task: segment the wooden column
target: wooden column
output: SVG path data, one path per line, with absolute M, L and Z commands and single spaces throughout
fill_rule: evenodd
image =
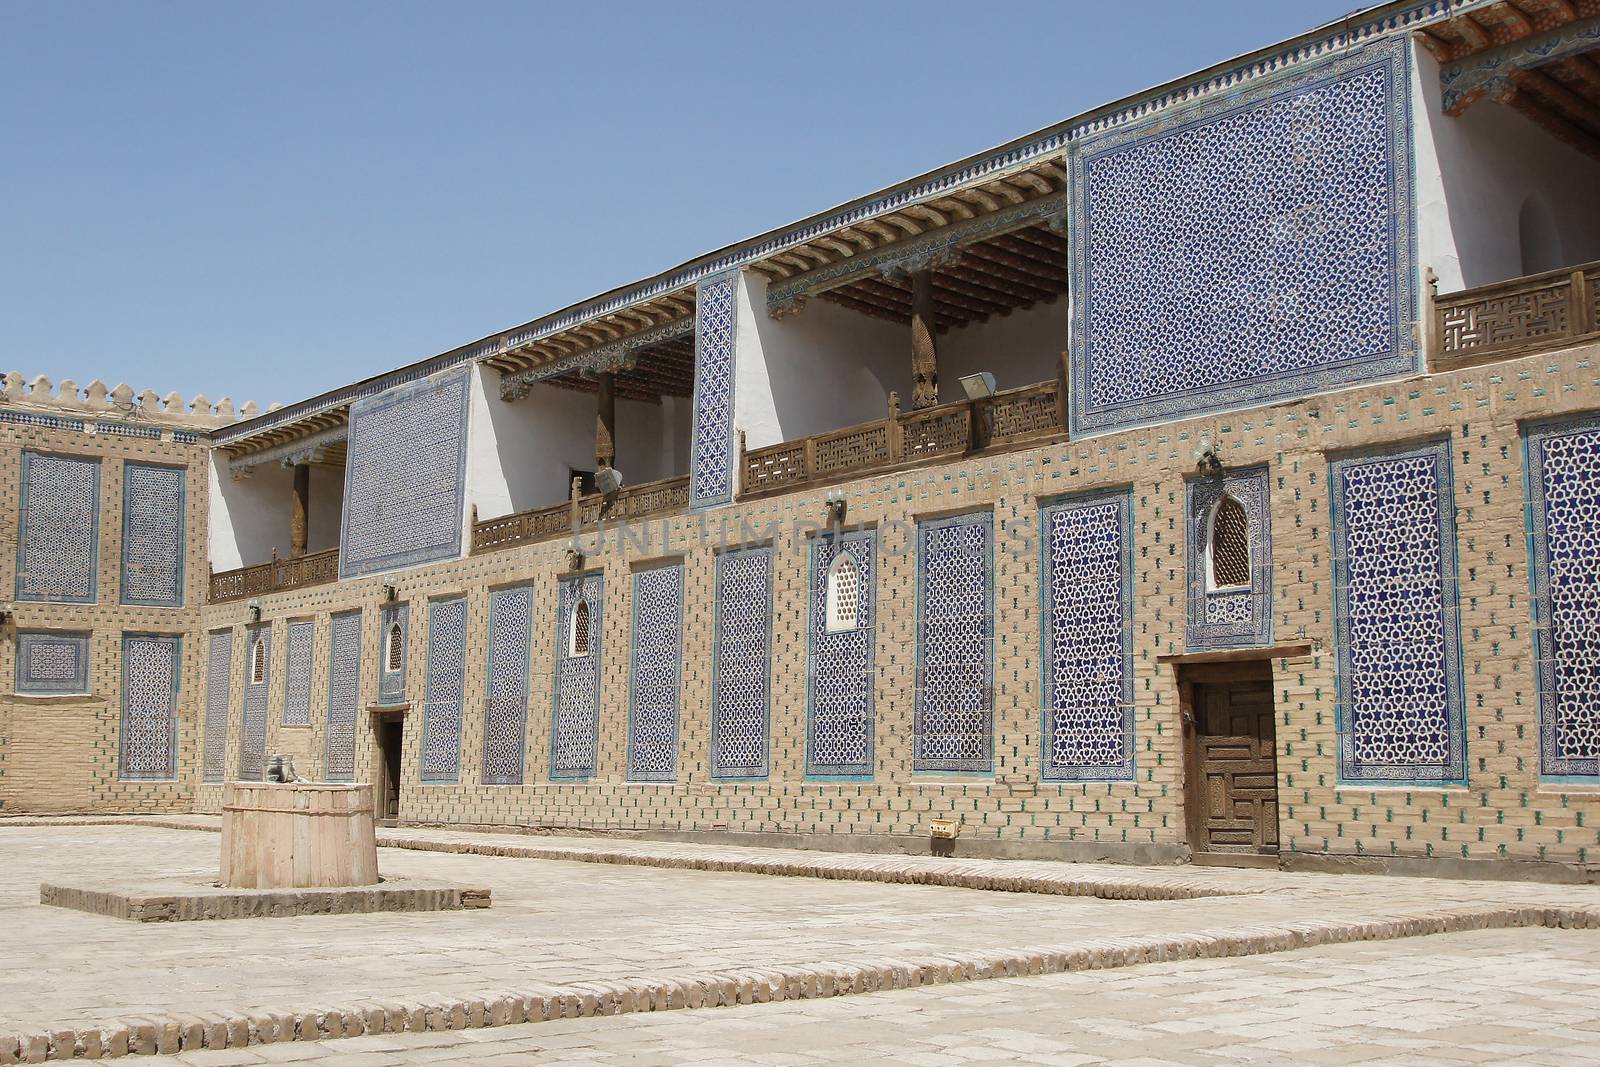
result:
M 595 455 L 597 467 L 613 467 L 615 459 L 615 417 L 614 372 L 602 372 L 597 375 L 598 390 L 597 395 L 597 414 Z
M 938 369 L 935 339 L 935 303 L 931 270 L 919 270 L 911 273 L 912 289 L 912 316 L 911 320 L 913 385 L 911 406 L 913 410 L 934 406 L 938 403 Z
M 291 520 L 291 559 L 306 555 L 308 543 L 308 517 L 310 464 L 300 463 L 293 466 L 293 500 Z

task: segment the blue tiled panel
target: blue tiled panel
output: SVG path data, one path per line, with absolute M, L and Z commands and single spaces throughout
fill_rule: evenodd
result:
M 352 404 L 349 424 L 345 497 L 340 558 L 340 578 L 348 578 L 453 558 L 460 553 L 464 521 L 464 479 L 467 438 L 469 379 L 466 368 L 399 387 Z
M 327 727 L 325 741 L 324 778 L 329 781 L 351 782 L 355 775 L 355 732 L 360 709 L 362 612 L 356 610 L 334 615 L 331 620 L 328 678 Z
M 270 625 L 247 628 L 245 635 L 245 654 L 243 658 L 243 706 L 238 763 L 238 781 L 262 781 L 265 773 L 268 704 L 272 667 L 272 635 Z M 261 652 L 263 667 L 260 683 L 253 681 L 252 668 L 254 644 L 259 639 L 262 643 Z
M 683 566 L 675 563 L 635 570 L 632 581 L 633 620 L 629 722 L 628 779 L 636 781 L 674 781 L 677 773 L 679 694 L 682 653 Z
M 124 464 L 121 600 L 122 604 L 181 607 L 183 600 L 183 566 L 185 554 L 185 472 L 182 468 L 132 463 Z
M 409 653 L 409 604 L 399 603 L 382 608 L 379 614 L 380 624 L 378 648 L 379 664 L 379 683 L 378 704 L 391 705 L 405 703 L 407 698 L 407 660 Z M 388 654 L 390 629 L 397 624 L 400 628 L 400 653 L 398 665 L 392 670 Z
M 205 714 L 203 732 L 202 772 L 203 782 L 212 784 L 224 782 L 226 772 L 226 744 L 231 697 L 233 630 L 219 630 L 209 634 Z
M 0 409 L 0 422 L 21 425 L 37 426 L 78 431 L 83 431 L 85 427 L 84 420 L 9 409 Z
M 582 780 L 594 775 L 597 764 L 601 652 L 603 629 L 603 580 L 600 573 L 564 578 L 559 582 L 550 774 L 553 780 Z M 589 623 L 587 651 L 573 656 L 573 617 L 580 600 L 587 606 Z
M 15 691 L 20 694 L 41 695 L 81 694 L 89 692 L 89 671 L 90 649 L 88 632 L 19 632 L 16 637 L 16 678 Z
M 533 591 L 528 585 L 491 591 L 489 602 L 489 641 L 482 780 L 486 784 L 514 785 L 523 783 L 528 704 L 530 683 Z
M 712 778 L 765 778 L 770 768 L 770 688 L 771 676 L 773 548 L 769 545 L 724 552 L 717 557 L 717 577 L 712 716 L 711 771 Z
M 1268 468 L 1258 467 L 1190 480 L 1186 483 L 1188 574 L 1187 648 L 1191 651 L 1268 646 L 1272 638 L 1272 566 Z M 1213 588 L 1211 582 L 1210 551 L 1213 517 L 1225 495 L 1242 506 L 1249 525 L 1250 585 L 1244 588 Z
M 989 772 L 993 767 L 993 578 L 992 513 L 985 512 L 917 523 L 917 665 L 913 751 L 913 771 Z
M 424 698 L 421 767 L 421 780 L 426 783 L 453 783 L 459 780 L 465 677 L 465 648 L 467 621 L 467 601 L 459 597 L 431 602 L 429 610 L 425 693 Z
M 1342 781 L 1365 783 L 1464 783 L 1466 771 L 1459 633 L 1454 506 L 1448 441 L 1418 447 L 1346 456 L 1330 463 L 1332 541 L 1339 704 L 1340 772 Z
M 1067 498 L 1042 509 L 1044 597 L 1044 718 L 1042 728 L 1042 779 L 1049 781 L 1130 781 L 1134 775 L 1133 669 L 1132 658 L 1132 533 L 1130 492 L 1119 490 Z
M 874 675 L 876 544 L 875 530 L 825 534 L 811 538 L 807 676 L 807 775 L 823 777 L 861 777 L 873 774 L 874 732 Z M 856 566 L 858 578 L 857 628 L 830 633 L 827 624 L 827 597 L 830 568 L 842 553 Z
M 126 780 L 168 780 L 176 778 L 177 697 L 181 664 L 181 637 L 166 635 L 128 635 L 123 640 L 122 704 L 119 778 Z
M 1553 778 L 1592 779 L 1600 775 L 1600 416 L 1591 415 L 1530 426 L 1525 439 L 1532 593 L 1540 714 L 1541 774 Z
M 733 491 L 734 435 L 734 391 L 736 356 L 738 272 L 730 272 L 701 281 L 697 288 L 695 377 L 690 480 L 691 503 L 695 506 L 707 506 L 729 502 Z
M 24 450 L 22 457 L 16 600 L 42 602 L 94 603 L 97 594 L 99 462 Z
M 286 726 L 310 726 L 311 668 L 315 624 L 310 621 L 288 623 L 286 631 L 286 658 L 282 723 Z
M 1308 394 L 1342 384 L 1414 371 L 1417 365 L 1407 41 L 1390 39 L 1245 82 L 1239 88 L 1080 139 L 1071 154 L 1070 231 L 1072 238 L 1071 430 L 1077 435 Z

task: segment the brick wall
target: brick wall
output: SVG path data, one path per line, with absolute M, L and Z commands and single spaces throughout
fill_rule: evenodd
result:
M 963 839 L 1079 845 L 1110 854 L 1174 854 L 1185 844 L 1183 760 L 1175 669 L 1156 658 L 1185 651 L 1184 483 L 1198 438 L 1210 436 L 1228 467 L 1269 465 L 1274 555 L 1274 632 L 1278 644 L 1310 644 L 1310 654 L 1272 660 L 1284 850 L 1347 855 L 1543 859 L 1593 863 L 1600 854 L 1600 792 L 1540 783 L 1518 420 L 1600 407 L 1592 346 L 1471 370 L 1354 389 L 1287 404 L 869 478 L 848 484 L 850 523 L 877 525 L 880 534 L 876 645 L 876 773 L 870 783 L 804 780 L 807 558 L 793 527 L 824 520 L 824 490 L 812 490 L 650 524 L 648 547 L 608 542 L 584 563 L 606 575 L 599 772 L 591 782 L 548 781 L 558 575 L 567 572 L 564 540 L 521 547 L 393 575 L 263 598 L 277 632 L 269 750 L 292 752 L 304 772 L 319 772 L 326 714 L 328 615 L 364 607 L 362 704 L 372 704 L 377 684 L 377 614 L 385 582 L 412 604 L 402 818 L 422 822 L 597 828 L 926 836 L 930 817 L 961 817 Z M 1470 785 L 1462 788 L 1342 788 L 1338 785 L 1327 453 L 1442 436 L 1450 438 L 1456 494 Z M 1047 785 L 1040 782 L 1040 639 L 1037 521 L 1039 502 L 1068 491 L 1131 487 L 1134 540 L 1135 782 Z M 915 520 L 983 507 L 996 516 L 995 771 L 986 777 L 910 773 L 915 661 Z M 776 523 L 771 775 L 767 781 L 713 785 L 709 773 L 715 557 L 700 535 L 726 526 L 728 542 L 770 540 Z M 678 781 L 669 785 L 625 782 L 632 566 L 672 556 L 684 558 L 686 609 Z M 532 581 L 536 595 L 525 786 L 482 786 L 480 782 L 489 589 Z M 464 594 L 469 602 L 466 703 L 460 784 L 422 786 L 417 771 L 429 599 Z M 302 616 L 318 620 L 311 728 L 281 726 L 282 626 Z M 357 778 L 371 779 L 377 767 L 376 738 L 364 714 L 357 731 Z M 244 624 L 244 604 L 205 608 L 205 627 Z M 219 790 L 198 789 L 199 807 L 215 811 Z
M 204 444 L 175 442 L 160 419 L 140 425 L 157 428 L 165 440 L 0 422 L 0 600 L 10 602 L 16 593 L 22 452 L 32 450 L 99 461 L 99 542 L 96 604 L 13 603 L 14 617 L 0 642 L 0 814 L 22 811 L 188 811 L 193 804 L 193 783 L 199 778 L 198 733 L 203 695 L 203 651 L 198 634 L 207 584 L 207 449 Z M 186 467 L 184 606 L 179 608 L 121 606 L 123 465 L 130 461 Z M 122 636 L 125 632 L 183 634 L 178 703 L 178 776 L 172 781 L 119 781 L 118 766 L 122 696 Z M 15 695 L 16 630 L 57 629 L 91 632 L 89 696 L 33 697 Z

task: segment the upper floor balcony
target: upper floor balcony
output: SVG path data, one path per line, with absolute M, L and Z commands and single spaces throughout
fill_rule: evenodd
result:
M 1108 107 L 433 359 L 263 417 L 222 434 L 212 482 L 213 599 L 232 599 L 562 538 L 594 526 L 804 490 L 887 471 L 1261 405 L 1426 369 L 1440 372 L 1569 345 L 1596 336 L 1600 189 L 1600 26 L 1575 14 L 1519 23 L 1510 5 L 1478 5 L 1409 27 L 1343 22 L 1320 37 Z

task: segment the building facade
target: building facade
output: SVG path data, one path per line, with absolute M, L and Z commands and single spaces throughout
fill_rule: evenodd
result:
M 306 776 L 376 782 L 386 814 L 399 822 L 601 830 L 915 852 L 949 832 L 963 853 L 1584 876 L 1600 866 L 1600 468 L 1600 6 L 1528 1 L 1388 4 L 432 359 L 268 413 L 146 404 L 144 421 L 112 419 L 104 395 L 9 381 L 0 427 L 15 454 L 1 475 L 16 542 L 12 697 L 0 701 L 0 811 L 219 811 L 224 781 L 262 776 L 269 753 L 288 753 Z

